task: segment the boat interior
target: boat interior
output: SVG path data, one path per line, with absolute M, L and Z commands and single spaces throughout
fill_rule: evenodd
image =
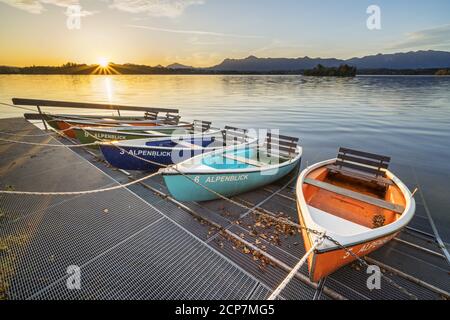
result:
M 295 158 L 298 154 L 297 148 L 298 138 L 286 136 L 273 135 L 270 131 L 267 135 L 265 143 L 261 146 L 257 145 L 247 146 L 246 148 L 230 149 L 220 153 L 213 154 L 202 159 L 202 165 L 217 170 L 230 170 L 256 168 L 285 163 Z M 244 140 L 234 139 L 238 137 L 243 138 L 244 136 L 238 131 L 234 130 L 227 133 L 226 142 L 230 146 L 230 137 L 232 142 L 231 145 L 235 145 L 239 142 L 243 142 Z
M 389 157 L 359 151 L 346 148 L 341 148 L 334 164 L 323 166 L 312 171 L 305 177 L 303 185 L 303 193 L 310 213 L 313 220 L 324 228 L 338 234 L 351 235 L 369 231 L 395 222 L 405 210 L 406 201 L 403 193 L 397 185 L 385 175 L 390 161 Z
M 212 136 L 206 136 L 202 137 L 180 137 L 180 139 L 169 139 L 165 138 L 161 139 L 150 139 L 152 140 L 144 139 L 138 139 L 142 142 L 147 146 L 152 147 L 179 148 L 200 149 L 204 148 L 209 147 L 215 143 L 216 137 Z M 127 145 L 127 143 L 131 145 L 136 144 L 136 140 L 129 140 L 122 143 Z

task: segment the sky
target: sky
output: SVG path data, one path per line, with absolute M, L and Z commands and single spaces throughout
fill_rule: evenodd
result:
M 0 0 L 0 65 L 24 66 L 31 65 L 60 65 L 69 61 L 73 62 L 93 64 L 105 59 L 117 63 L 133 63 L 151 65 L 167 65 L 175 62 L 198 67 L 212 66 L 227 58 L 242 58 L 252 55 L 259 57 L 326 57 L 348 58 L 373 54 L 426 50 L 441 50 L 450 51 L 450 0 L 419 1 L 415 0 L 257 0 Z M 380 8 L 380 29 L 369 30 L 366 23 L 370 15 L 366 8 L 374 4 Z

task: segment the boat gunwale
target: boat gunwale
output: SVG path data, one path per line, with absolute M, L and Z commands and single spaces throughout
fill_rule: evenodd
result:
M 211 169 L 201 168 L 194 169 L 184 168 L 181 166 L 189 161 L 195 160 L 197 158 L 206 157 L 211 155 L 214 153 L 221 153 L 225 152 L 229 150 L 233 150 L 237 146 L 232 146 L 222 149 L 216 150 L 198 155 L 179 163 L 175 166 L 176 170 L 172 168 L 167 168 L 161 169 L 163 175 L 180 175 L 179 171 L 186 175 L 206 175 L 229 174 L 254 173 L 268 171 L 276 169 L 280 169 L 293 164 L 300 161 L 302 156 L 303 150 L 301 146 L 296 146 L 296 156 L 289 160 L 279 164 L 259 167 L 247 168 L 235 169 L 237 168 L 229 169 L 216 169 L 215 168 L 213 172 Z M 253 146 L 251 147 L 255 148 L 258 146 Z
M 174 134 L 166 134 L 162 133 L 156 134 L 139 132 L 135 132 L 132 130 L 153 131 L 157 131 L 171 129 L 181 129 L 189 127 L 188 125 L 184 126 L 166 126 L 144 127 L 112 127 L 108 130 L 104 130 L 103 128 L 99 127 L 72 127 L 72 130 L 81 131 L 87 131 L 96 133 L 111 134 L 125 135 L 142 136 L 142 139 L 149 138 L 153 138 L 176 137 L 180 137 L 187 136 L 190 134 L 183 133 L 172 135 Z M 212 128 L 200 133 L 203 135 L 211 135 L 223 132 L 220 128 Z M 131 129 L 128 131 L 118 131 L 117 128 L 126 129 Z M 136 140 L 142 140 L 140 139 L 133 139 Z
M 123 120 L 128 121 L 158 121 L 166 119 L 163 117 L 156 119 L 148 119 L 143 116 L 137 116 L 139 115 L 134 116 L 130 115 L 123 116 L 101 115 L 89 114 L 85 115 L 81 114 L 76 115 L 74 114 L 55 114 L 43 113 L 43 116 L 47 117 L 49 120 L 56 119 L 54 120 L 62 119 L 74 121 L 95 121 L 99 120 L 112 121 L 110 120 L 122 122 Z
M 190 151 L 194 150 L 201 151 L 206 150 L 208 151 L 203 153 L 215 152 L 216 151 L 220 151 L 220 149 L 224 149 L 223 146 L 211 147 L 205 147 L 197 146 L 200 148 L 196 149 L 191 147 L 171 147 L 157 146 L 137 145 L 133 145 L 133 143 L 146 141 L 147 142 L 152 141 L 150 142 L 167 141 L 173 141 L 165 137 L 159 137 L 154 139 L 139 139 L 125 140 L 110 142 L 103 142 L 99 143 L 100 147 L 104 146 L 108 146 L 113 147 L 118 146 L 122 148 L 136 148 L 149 149 L 172 150 L 185 150 Z M 225 148 L 234 147 L 238 147 L 241 148 L 245 146 L 256 142 L 256 138 L 251 140 L 237 145 L 230 146 Z M 193 135 L 191 136 L 176 136 L 176 138 L 195 138 L 198 136 Z M 193 157 L 186 159 L 189 160 L 193 158 Z M 197 137 L 204 137 L 202 135 Z
M 350 247 L 386 237 L 401 231 L 410 222 L 414 215 L 415 211 L 415 200 L 407 186 L 389 170 L 385 169 L 386 175 L 401 191 L 405 199 L 405 210 L 396 221 L 384 226 L 359 233 L 350 235 L 344 235 L 335 233 L 327 230 L 316 222 L 310 213 L 309 209 L 303 194 L 303 188 L 304 181 L 308 174 L 315 170 L 333 163 L 338 159 L 336 158 L 317 163 L 304 169 L 301 173 L 297 181 L 296 190 L 297 206 L 300 208 L 299 213 L 302 217 L 306 227 L 316 230 L 325 231 L 327 235 L 333 238 L 346 247 Z M 335 250 L 338 246 L 326 239 L 316 250 L 318 252 L 327 252 Z M 311 241 L 317 236 L 308 232 L 307 234 Z
M 108 121 L 104 122 L 100 122 L 88 120 L 80 120 L 60 119 L 56 119 L 55 122 L 63 122 L 75 128 L 79 125 L 89 125 L 88 129 L 89 128 L 109 128 L 112 130 L 120 128 L 140 128 L 165 127 L 189 127 L 193 125 L 193 123 L 183 121 L 178 124 L 167 124 L 162 120 L 157 120 L 139 121 L 129 120 L 119 121 L 116 123 L 112 123 Z M 148 126 L 144 126 L 130 125 L 126 126 L 125 124 L 133 122 L 131 123 L 154 124 L 160 124 L 162 125 Z

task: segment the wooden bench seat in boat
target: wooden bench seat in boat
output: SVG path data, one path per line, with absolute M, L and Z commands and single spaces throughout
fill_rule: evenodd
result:
M 308 206 L 308 209 L 315 222 L 326 230 L 339 234 L 351 235 L 366 232 L 371 230 L 370 228 L 339 217 L 321 210 L 312 206 Z
M 249 138 L 247 134 L 248 134 L 248 130 L 247 129 L 243 129 L 230 126 L 225 126 L 224 130 L 222 131 L 223 137 L 223 146 L 234 145 L 236 145 L 244 142 L 248 140 Z
M 194 120 L 193 124 L 193 128 L 195 132 L 202 131 L 200 132 L 205 132 L 211 129 L 212 122 L 208 121 L 198 120 Z
M 289 159 L 295 156 L 299 139 L 299 138 L 288 136 L 276 134 L 272 134 L 272 133 L 268 131 L 265 143 L 267 151 L 266 149 L 268 155 L 273 155 L 283 157 Z
M 391 180 L 385 177 L 385 169 L 387 169 L 390 161 L 390 157 L 360 151 L 341 147 L 339 150 L 335 164 L 326 167 L 332 172 L 336 172 L 346 176 L 376 183 L 384 186 L 393 184 Z
M 343 188 L 321 181 L 308 178 L 304 179 L 304 183 L 335 193 L 341 195 L 373 205 L 385 209 L 390 210 L 397 213 L 401 214 L 404 212 L 405 208 L 402 206 L 395 204 L 363 194 L 356 192 Z
M 337 172 L 343 175 L 363 180 L 370 182 L 373 182 L 384 185 L 393 185 L 393 183 L 391 180 L 384 177 L 378 176 L 379 177 L 372 176 L 365 174 L 352 170 L 348 170 L 340 167 L 336 165 L 330 165 L 326 167 L 331 171 L 336 172 Z
M 257 167 L 261 167 L 265 165 L 264 163 L 258 161 L 243 157 L 233 155 L 225 154 L 224 153 L 223 157 L 229 159 L 237 161 L 243 163 L 251 165 Z

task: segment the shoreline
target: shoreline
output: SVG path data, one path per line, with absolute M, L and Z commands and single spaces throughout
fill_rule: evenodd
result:
M 26 73 L 0 73 L 0 76 L 284 76 L 308 78 L 308 79 L 317 78 L 344 78 L 351 79 L 357 77 L 422 77 L 445 78 L 449 78 L 450 75 L 422 74 L 357 74 L 356 76 L 352 77 L 324 76 L 306 76 L 302 74 L 280 73 L 175 73 L 171 74 L 163 73 L 155 73 L 151 74 L 147 73 L 141 73 L 113 74 L 83 74 L 51 73 L 34 73 L 30 74 Z

